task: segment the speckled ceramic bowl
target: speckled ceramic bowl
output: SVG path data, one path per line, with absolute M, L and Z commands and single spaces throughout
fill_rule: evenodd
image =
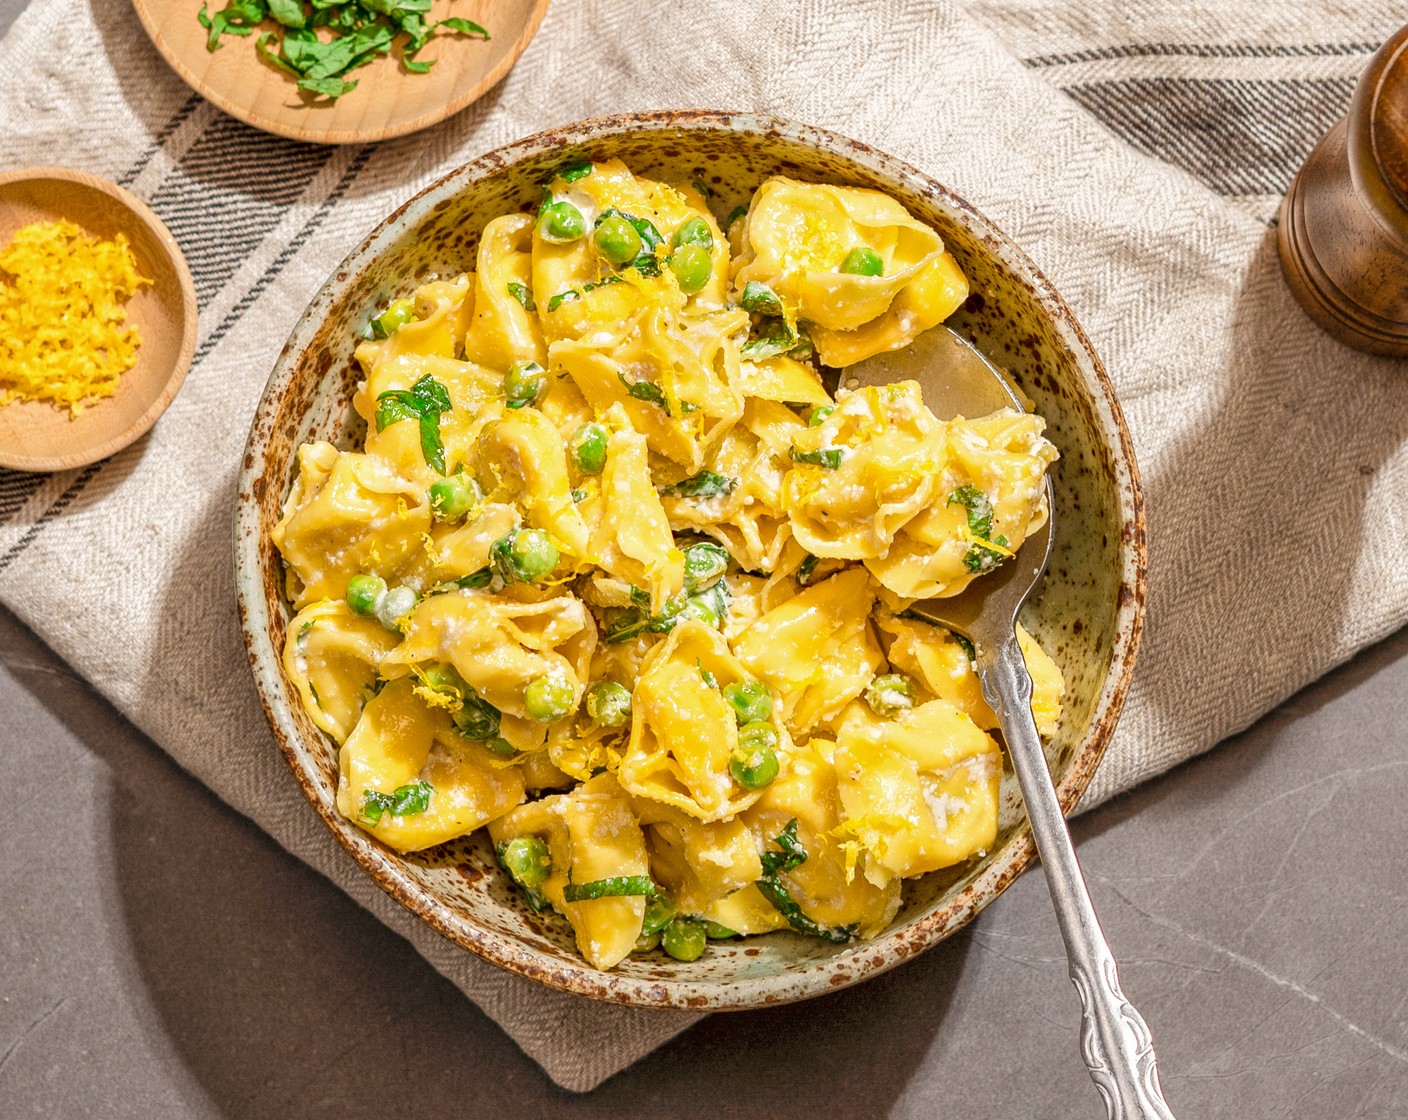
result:
M 1129 439 L 1106 373 L 1068 309 L 1028 258 L 969 204 L 913 167 L 836 134 L 779 120 L 711 111 L 617 116 L 554 129 L 482 156 L 430 187 L 385 220 L 350 254 L 308 307 L 278 359 L 253 423 L 239 486 L 236 532 L 237 576 L 243 627 L 257 684 L 281 749 L 310 804 L 349 853 L 384 889 L 443 935 L 496 964 L 559 989 L 643 1008 L 737 1009 L 790 1001 L 837 989 L 892 967 L 956 931 L 1014 880 L 1034 854 L 1011 773 L 1005 775 L 1002 829 L 992 852 L 979 862 L 906 883 L 905 904 L 890 929 L 877 939 L 838 946 L 788 933 L 715 944 L 697 963 L 679 963 L 658 952 L 627 960 L 610 973 L 595 972 L 580 959 L 565 920 L 532 914 L 496 866 L 487 841 L 466 838 L 417 855 L 399 856 L 336 813 L 337 748 L 305 715 L 282 672 L 279 655 L 289 617 L 280 562 L 269 538 L 293 479 L 296 447 L 319 437 L 349 445 L 362 431 L 349 402 L 360 374 L 352 356 L 360 328 L 376 308 L 436 275 L 455 275 L 472 267 L 479 231 L 494 215 L 537 206 L 541 184 L 563 161 L 616 156 L 647 177 L 708 182 L 725 213 L 771 174 L 881 189 L 939 230 L 971 281 L 973 295 L 950 323 L 1008 369 L 1049 422 L 1048 433 L 1063 455 L 1055 470 L 1056 538 L 1049 572 L 1027 611 L 1027 622 L 1060 664 L 1069 683 L 1064 719 L 1049 752 L 1062 804 L 1070 809 L 1088 784 L 1112 733 L 1132 672 L 1143 614 L 1145 553 L 1141 497 Z

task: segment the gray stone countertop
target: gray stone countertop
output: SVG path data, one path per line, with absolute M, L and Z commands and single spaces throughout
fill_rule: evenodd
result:
M 722 1119 L 737 1117 L 1096 1118 L 1104 1112 L 1076 1052 L 1078 1012 L 1041 874 L 1030 871 L 964 931 L 919 959 L 866 984 L 800 1005 L 710 1018 L 587 1096 L 561 1092 L 493 1024 L 400 939 L 185 774 L 7 613 L 0 615 L 0 1117 L 559 1117 Z M 1074 822 L 1073 832 L 1127 990 L 1155 1030 L 1167 1096 L 1179 1117 L 1393 1118 L 1408 1116 L 1408 630 L 1307 689 L 1242 736 Z
M 1078 1009 L 1041 874 L 1029 871 L 969 927 L 921 958 L 864 985 L 800 1005 L 710 1018 L 587 1096 L 558 1090 L 496 1026 L 394 934 L 186 775 L 8 614 L 0 609 L 0 1117 L 366 1117 L 803 1118 L 1097 1118 L 1105 1113 L 1076 1052 Z M 1408 634 L 1403 631 L 1300 694 L 1240 737 L 1074 822 L 1073 833 L 1127 990 L 1155 1031 L 1167 1097 L 1178 1117 L 1402 1120 L 1408 1113 Z M 0 0 L 1 34 L 25 0 Z

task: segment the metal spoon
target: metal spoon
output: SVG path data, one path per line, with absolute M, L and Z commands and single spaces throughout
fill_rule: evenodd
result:
M 1100 927 L 1072 845 L 1031 710 L 1032 682 L 1014 632 L 1017 614 L 1045 569 L 1054 536 L 1054 508 L 1049 477 L 1046 493 L 1050 514 L 1044 527 L 1025 540 L 1014 557 L 954 597 L 916 602 L 911 609 L 918 615 L 963 634 L 974 643 L 983 693 L 998 718 L 1019 783 L 1067 952 L 1071 977 L 1082 1002 L 1081 1051 L 1111 1120 L 1174 1120 L 1160 1089 L 1152 1038 L 1145 1022 L 1120 989 L 1116 963 Z M 1024 408 L 1022 399 L 997 367 L 955 333 L 941 327 L 923 334 L 912 345 L 845 368 L 840 381 L 848 389 L 909 379 L 919 382 L 926 404 L 941 418 L 982 416 L 1004 407 Z

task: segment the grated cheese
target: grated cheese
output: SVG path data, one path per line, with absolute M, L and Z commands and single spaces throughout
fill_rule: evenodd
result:
M 137 328 L 127 325 L 125 303 L 139 286 L 152 282 L 139 274 L 128 239 L 120 232 L 111 242 L 92 237 L 71 221 L 34 223 L 19 230 L 0 254 L 0 297 L 0 407 L 17 400 L 47 401 L 76 415 L 88 405 L 115 394 L 120 376 L 134 366 L 141 339 Z

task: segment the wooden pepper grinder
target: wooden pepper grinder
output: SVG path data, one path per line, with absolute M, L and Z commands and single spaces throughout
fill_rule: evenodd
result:
M 1389 39 L 1371 60 L 1358 82 L 1348 115 L 1322 138 L 1295 178 L 1281 206 L 1278 239 L 1281 263 L 1289 286 L 1307 314 L 1323 329 L 1344 344 L 1373 353 L 1408 358 L 1408 30 L 1407 26 Z

